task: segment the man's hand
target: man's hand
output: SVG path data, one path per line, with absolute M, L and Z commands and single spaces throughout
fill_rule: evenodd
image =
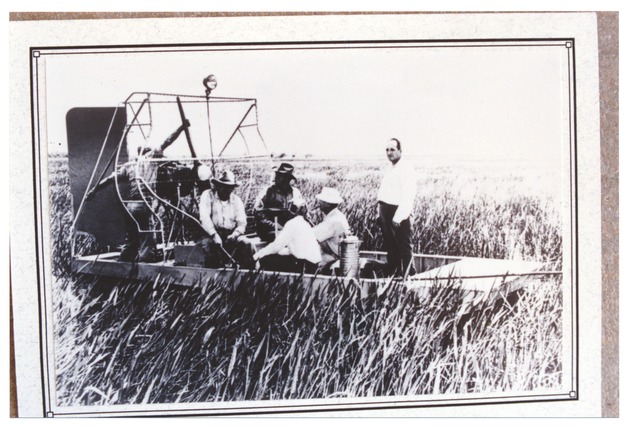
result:
M 216 233 L 212 236 L 212 240 L 215 245 L 222 246 L 223 243 L 221 237 L 217 234 L 219 233 Z
M 228 241 L 231 242 L 237 240 L 240 235 L 241 234 L 235 231 L 236 232 L 231 233 L 227 238 Z
M 92 189 L 86 193 L 85 200 L 88 201 L 93 198 L 95 192 L 94 189 Z
M 276 226 L 275 225 L 274 221 L 268 220 L 269 219 L 264 219 L 260 221 L 264 226 L 272 229 Z
M 190 123 L 188 119 L 185 119 L 182 124 L 181 127 L 182 130 L 186 128 L 190 127 Z

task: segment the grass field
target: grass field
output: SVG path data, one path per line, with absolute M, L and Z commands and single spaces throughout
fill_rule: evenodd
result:
M 562 282 L 560 277 L 530 279 L 518 298 L 485 308 L 465 317 L 457 313 L 461 297 L 455 289 L 444 289 L 423 302 L 395 283 L 382 296 L 374 292 L 363 298 L 356 289 L 344 287 L 334 279 L 317 293 L 289 281 L 251 276 L 239 283 L 200 283 L 195 288 L 181 289 L 162 283 L 122 283 L 106 278 L 75 277 L 69 271 L 69 231 L 72 215 L 68 192 L 67 163 L 62 159 L 50 163 L 53 244 L 55 360 L 58 404 L 67 405 L 326 398 L 505 391 L 553 390 L 561 386 Z M 561 227 L 558 196 L 547 185 L 547 176 L 479 165 L 446 166 L 419 164 L 418 193 L 415 206 L 415 250 L 421 253 L 499 258 L 520 258 L 561 264 Z M 376 222 L 375 198 L 381 162 L 295 162 L 299 186 L 311 203 L 322 185 L 334 185 L 341 191 L 350 225 L 362 241 L 362 249 L 379 249 L 382 240 Z

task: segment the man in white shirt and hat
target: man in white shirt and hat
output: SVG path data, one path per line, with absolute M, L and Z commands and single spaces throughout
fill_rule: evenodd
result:
M 391 165 L 385 170 L 378 194 L 378 208 L 379 222 L 382 230 L 385 250 L 387 251 L 387 274 L 400 276 L 416 274 L 413 262 L 412 244 L 413 226 L 412 209 L 416 194 L 416 177 L 414 167 L 402 158 L 402 151 L 400 142 L 395 137 L 386 142 L 386 153 Z
M 234 174 L 227 169 L 217 178 L 211 178 L 212 188 L 204 191 L 200 197 L 199 212 L 201 224 L 207 235 L 199 243 L 206 255 L 206 267 L 212 267 L 216 268 L 224 266 L 234 261 L 244 268 L 254 268 L 254 262 L 252 256 L 255 251 L 255 246 L 252 240 L 244 235 L 247 223 L 247 219 L 243 202 L 233 191 L 239 185 L 235 180 Z
M 253 255 L 254 261 L 260 261 L 262 269 L 304 273 L 315 273 L 320 266 L 322 258 L 319 244 L 311 225 L 305 218 L 307 208 L 305 203 L 298 204 L 294 201 L 290 208 L 294 218 L 287 221 L 274 240 Z
M 322 222 L 316 225 L 313 230 L 320 245 L 322 256 L 322 265 L 327 268 L 339 259 L 339 245 L 341 238 L 351 233 L 350 227 L 345 214 L 338 209 L 338 205 L 342 203 L 343 199 L 338 190 L 330 187 L 324 187 L 320 193 L 316 196 L 320 209 L 324 215 Z

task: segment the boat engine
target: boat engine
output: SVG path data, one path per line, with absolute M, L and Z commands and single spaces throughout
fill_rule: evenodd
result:
M 177 206 L 179 200 L 184 197 L 193 195 L 193 192 L 197 178 L 194 168 L 188 167 L 176 161 L 169 161 L 159 165 L 157 173 L 156 192 L 159 197 L 164 199 L 173 205 Z

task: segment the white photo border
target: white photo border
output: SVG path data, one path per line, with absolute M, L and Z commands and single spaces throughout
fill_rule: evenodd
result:
M 574 206 L 575 212 L 571 212 L 571 224 L 572 231 L 571 235 L 574 236 L 573 230 L 575 233 L 575 256 L 572 263 L 574 267 L 571 271 L 572 283 L 571 291 L 576 293 L 572 299 L 575 309 L 572 313 L 572 323 L 576 328 L 576 333 L 572 340 L 572 344 L 574 351 L 574 375 L 572 375 L 572 382 L 576 389 L 570 391 L 576 393 L 567 396 L 572 400 L 580 400 L 578 393 L 578 387 L 581 383 L 579 372 L 580 360 L 579 353 L 584 341 L 580 339 L 580 335 L 577 331 L 580 324 L 584 322 L 584 317 L 578 317 L 578 311 L 582 304 L 578 299 L 578 288 L 577 283 L 580 271 L 583 266 L 578 264 L 578 260 L 581 255 L 577 252 L 578 246 L 578 236 L 581 243 L 589 240 L 581 237 L 581 227 L 577 222 L 578 219 L 577 206 Z M 42 190 L 45 190 L 47 183 L 42 178 L 42 169 L 41 158 L 38 154 L 40 147 L 33 146 L 33 164 L 35 176 L 34 184 L 35 204 L 35 214 L 36 226 L 35 233 L 37 237 L 36 263 L 38 270 L 38 276 L 43 277 L 43 273 L 46 260 L 42 245 L 42 241 L 45 237 L 45 231 L 42 227 L 42 216 L 45 212 L 43 208 L 46 202 L 42 200 L 42 194 L 48 194 Z M 577 186 L 578 182 L 582 182 L 578 172 L 579 158 L 577 150 L 580 137 L 577 136 L 578 128 L 578 119 L 580 115 L 580 106 L 577 100 L 579 96 L 579 78 L 581 69 L 577 66 L 577 78 L 575 78 L 576 64 L 575 51 L 573 49 L 573 71 L 574 75 L 572 87 L 573 95 L 573 110 L 571 116 L 573 119 L 573 123 L 571 127 L 573 142 L 575 146 L 571 162 L 572 168 L 571 183 L 571 187 L 576 193 L 576 201 L 579 194 Z M 49 313 L 40 305 L 41 310 L 40 315 L 40 320 L 41 324 L 45 324 Z M 44 301 L 48 301 L 46 290 L 41 288 L 41 279 L 38 294 Z M 61 415 L 51 411 L 46 411 L 52 407 L 44 405 L 44 416 L 56 416 Z M 38 122 L 39 117 L 32 107 L 31 111 L 33 123 Z M 35 55 L 35 51 L 43 52 L 47 47 L 40 47 L 38 48 L 31 48 L 31 55 Z M 191 409 L 192 413 L 208 414 L 207 410 L 201 409 Z M 21 314 L 16 312 L 17 328 L 21 328 L 25 326 L 20 324 L 20 320 Z M 46 395 L 46 389 L 49 385 L 44 378 L 42 385 L 42 391 Z M 319 410 L 338 410 L 340 407 L 332 407 L 324 406 Z M 501 403 L 502 399 L 494 400 L 491 398 L 484 404 L 491 403 Z M 38 135 L 35 127 L 33 127 L 32 136 L 35 142 Z M 568 38 L 565 40 L 574 42 L 574 47 L 580 49 L 580 45 L 575 46 L 575 38 Z M 42 365 L 42 377 L 49 375 L 45 372 L 46 366 Z M 143 412 L 138 410 L 137 414 L 149 414 L 154 411 Z M 377 409 L 383 408 L 383 406 L 375 405 L 370 408 Z M 92 413 L 81 413 L 77 412 L 76 415 L 87 415 Z M 421 408 L 424 406 L 411 405 L 412 408 Z M 287 411 L 293 411 L 296 407 L 291 406 Z M 107 415 L 102 410 L 96 414 Z M 282 413 L 282 410 L 278 411 L 271 409 L 275 413 Z M 563 401 L 566 397 L 563 395 L 559 400 Z M 469 403 L 462 403 L 461 406 L 467 406 Z M 397 408 L 401 408 L 401 405 L 393 405 Z M 368 42 L 375 43 L 374 39 Z M 35 46 L 43 46 L 40 44 L 35 44 Z M 551 403 L 558 400 L 552 399 Z M 23 392 L 23 388 L 17 392 Z M 47 339 L 42 339 L 43 343 Z M 524 399 L 524 401 L 529 401 L 529 399 Z M 451 406 L 449 403 L 445 406 Z

